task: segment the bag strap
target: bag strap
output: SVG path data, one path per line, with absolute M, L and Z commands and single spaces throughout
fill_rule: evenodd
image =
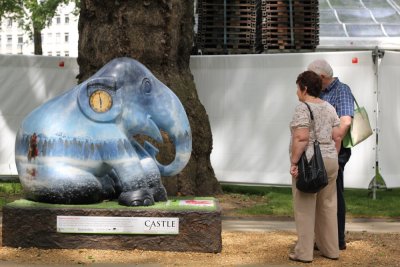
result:
M 361 110 L 360 109 L 359 105 L 355 98 L 353 94 L 351 92 L 351 94 L 353 98 L 355 103 L 356 103 L 357 109 L 357 110 Z M 367 120 L 369 119 L 365 116 L 364 115 L 361 111 L 360 113 L 361 117 L 365 120 L 366 118 Z M 352 125 L 353 123 L 353 119 L 351 124 Z M 350 130 L 349 128 L 348 133 Z
M 309 105 L 309 103 L 308 105 L 305 101 L 304 103 L 307 107 L 309 110 L 312 122 L 314 120 L 313 113 Z
M 310 113 L 311 121 L 314 131 L 313 130 L 314 135 L 314 139 L 317 141 L 318 141 L 318 137 L 316 135 L 315 127 L 315 123 L 313 113 L 309 105 L 310 104 L 308 104 L 305 102 L 304 102 L 309 110 Z
M 359 109 L 359 105 L 353 94 L 350 92 L 352 96 L 355 103 L 356 103 L 357 109 Z

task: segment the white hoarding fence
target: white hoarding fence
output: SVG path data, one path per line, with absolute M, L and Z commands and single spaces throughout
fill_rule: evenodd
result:
M 378 95 L 379 103 L 378 130 L 378 154 L 379 170 L 386 183 L 386 187 L 400 187 L 400 168 L 399 159 L 400 131 L 400 63 L 400 52 L 394 52 L 386 51 L 379 67 L 379 75 L 378 84 L 379 88 Z
M 296 94 L 296 86 L 295 81 L 298 74 L 305 70 L 308 64 L 315 59 L 323 58 L 330 62 L 334 69 L 334 74 L 343 82 L 350 86 L 359 103 L 363 105 L 370 116 L 372 127 L 376 127 L 375 113 L 376 105 L 376 95 L 374 65 L 370 51 L 352 52 L 277 54 L 244 55 L 236 56 L 197 56 L 191 58 L 191 69 L 194 76 L 199 96 L 209 115 L 213 136 L 213 150 L 211 158 L 215 173 L 219 180 L 224 182 L 287 185 L 291 184 L 291 177 L 289 173 L 289 159 L 288 154 L 290 134 L 289 123 L 295 107 L 298 102 Z M 345 187 L 367 188 L 375 173 L 375 137 L 373 136 L 352 150 L 352 156 L 346 168 L 345 175 Z
M 76 76 L 78 73 L 78 67 L 76 62 L 76 58 L 64 58 L 56 57 L 0 55 L 0 79 L 1 83 L 0 88 L 0 129 L 1 133 L 0 144 L 0 175 L 17 175 L 15 163 L 14 148 L 16 133 L 24 117 L 35 108 L 50 99 L 69 89 L 77 84 Z
M 359 145 L 352 149 L 352 156 L 346 167 L 345 176 L 345 186 L 355 188 L 367 188 L 371 180 L 375 175 L 375 168 L 378 154 L 380 171 L 388 187 L 398 187 L 400 183 L 400 171 L 395 149 L 400 137 L 400 113 L 397 103 L 400 99 L 399 52 L 386 52 L 381 62 L 378 75 L 376 74 L 371 50 L 351 52 L 297 53 L 224 56 L 195 56 L 191 58 L 191 67 L 199 96 L 209 115 L 213 136 L 213 148 L 211 159 L 218 180 L 223 182 L 284 185 L 291 184 L 288 155 L 290 134 L 289 125 L 297 101 L 295 80 L 298 74 L 305 70 L 307 65 L 316 58 L 324 58 L 333 66 L 334 74 L 343 82 L 348 84 L 360 105 L 364 106 L 369 114 L 371 125 L 374 129 L 378 126 L 379 134 L 378 153 L 375 134 Z M 23 118 L 36 107 L 51 98 L 75 86 L 78 67 L 74 58 L 67 58 L 24 56 L 7 56 L 1 55 L 0 60 L 1 95 L 0 100 L 0 175 L 16 175 L 14 156 L 15 135 Z M 379 102 L 380 116 L 375 113 Z M 64 61 L 64 68 L 59 62 Z

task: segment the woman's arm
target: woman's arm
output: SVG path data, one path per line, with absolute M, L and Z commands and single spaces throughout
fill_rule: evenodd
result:
M 340 127 L 333 127 L 332 132 L 332 139 L 334 140 L 336 149 L 337 151 L 337 153 L 339 153 L 341 146 L 342 136 Z
M 291 165 L 297 165 L 302 153 L 304 152 L 308 144 L 309 140 L 309 129 L 307 128 L 297 128 L 293 131 L 292 142 L 292 147 L 291 152 L 292 150 L 291 157 Z
M 295 128 L 293 132 L 292 139 L 291 156 L 290 160 L 291 162 L 290 174 L 296 178 L 298 173 L 297 164 L 302 154 L 305 150 L 308 144 L 309 140 L 309 129 L 307 128 Z

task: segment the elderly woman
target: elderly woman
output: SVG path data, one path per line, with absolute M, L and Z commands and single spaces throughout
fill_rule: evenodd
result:
M 292 177 L 292 189 L 294 205 L 294 213 L 298 238 L 293 254 L 288 255 L 290 260 L 302 262 L 311 262 L 313 259 L 314 241 L 324 257 L 331 259 L 339 259 L 337 220 L 336 216 L 337 210 L 336 185 L 336 180 L 338 169 L 338 151 L 340 148 L 339 126 L 340 122 L 335 110 L 329 103 L 319 98 L 322 87 L 322 82 L 320 76 L 311 71 L 305 71 L 298 76 L 296 81 L 297 87 L 297 95 L 300 102 L 295 109 L 294 115 L 290 124 L 291 133 L 290 158 L 291 165 L 290 170 Z M 297 164 L 303 152 L 306 151 L 307 158 L 310 160 L 314 151 L 313 147 L 314 137 L 319 141 L 322 155 L 325 167 L 328 177 L 328 185 L 320 191 L 316 193 L 306 193 L 299 191 L 296 187 L 298 172 Z M 314 116 L 314 128 L 311 123 L 310 112 L 305 103 L 309 104 Z

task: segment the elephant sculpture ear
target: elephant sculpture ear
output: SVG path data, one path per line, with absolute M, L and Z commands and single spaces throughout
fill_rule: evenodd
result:
M 115 120 L 121 112 L 122 108 L 122 99 L 120 90 L 117 90 L 116 86 L 116 82 L 114 77 L 98 77 L 89 80 L 85 83 L 81 84 L 78 94 L 78 103 L 81 110 L 86 116 L 92 120 L 99 122 L 107 122 Z

